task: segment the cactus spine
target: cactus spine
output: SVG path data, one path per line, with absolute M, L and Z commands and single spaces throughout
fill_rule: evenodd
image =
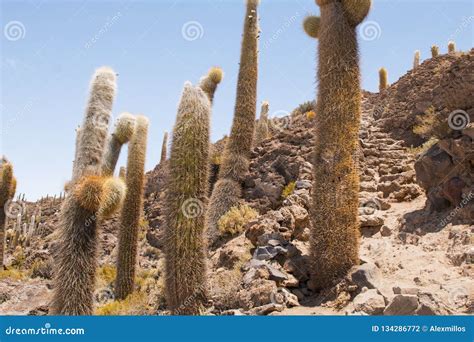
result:
M 133 292 L 136 264 L 139 226 L 143 208 L 143 194 L 145 177 L 144 173 L 148 127 L 148 118 L 139 115 L 136 119 L 136 128 L 129 145 L 126 179 L 127 190 L 121 214 L 117 263 L 117 274 L 115 286 L 116 296 L 117 299 L 125 299 L 129 294 Z
M 386 89 L 388 88 L 388 74 L 386 69 L 385 68 L 381 68 L 379 71 L 379 91 L 381 92 Z
M 207 95 L 212 105 L 213 101 L 215 92 L 218 85 L 222 80 L 223 78 L 223 72 L 221 68 L 217 67 L 212 67 L 209 71 L 207 75 L 202 78 L 199 85 L 201 88 Z
M 413 69 L 415 69 L 419 66 L 420 62 L 420 51 L 418 50 L 416 50 L 414 56 Z
M 162 145 L 161 153 L 160 164 L 163 164 L 166 160 L 167 156 L 167 152 L 168 136 L 168 132 L 165 132 L 164 135 Z
M 268 120 L 269 104 L 267 101 L 263 101 L 261 106 L 261 110 L 259 120 L 258 119 L 255 135 L 255 139 L 254 143 L 256 147 L 257 146 L 263 141 L 270 137 L 270 133 Z
M 435 45 L 434 44 L 431 48 L 432 59 L 433 58 L 435 58 L 439 56 L 439 47 Z
M 223 158 L 217 182 L 214 187 L 210 201 L 206 219 L 206 225 L 210 241 L 214 242 L 218 237 L 219 231 L 217 227 L 217 223 L 221 216 L 237 203 L 241 196 L 241 184 L 245 175 L 248 171 L 249 157 L 253 143 L 256 115 L 257 82 L 258 70 L 258 39 L 259 31 L 257 9 L 259 0 L 247 0 L 242 44 L 241 48 L 240 65 L 238 77 L 237 92 L 232 129 L 224 151 Z
M 451 54 L 455 53 L 456 51 L 456 46 L 454 41 L 449 41 L 448 44 L 448 53 Z
M 206 299 L 206 259 L 204 229 L 205 225 L 204 215 L 207 202 L 209 167 L 209 130 L 211 106 L 208 97 L 199 87 L 193 87 L 190 83 L 186 83 L 182 95 L 172 136 L 172 141 L 169 165 L 169 178 L 167 184 L 167 194 L 165 200 L 165 240 L 166 271 L 165 286 L 167 304 L 174 314 L 195 315 L 199 314 Z
M 15 194 L 16 188 L 16 180 L 13 175 L 13 169 L 12 164 L 8 162 L 4 157 L 0 166 L 0 232 L 0 267 L 3 267 L 5 243 L 5 234 L 8 208 L 5 207 L 8 201 L 13 199 Z
M 313 202 L 311 210 L 312 227 L 310 240 L 312 287 L 318 289 L 331 286 L 336 279 L 345 275 L 350 268 L 359 262 L 358 253 L 359 246 L 358 203 L 359 180 L 356 162 L 353 158 L 357 153 L 361 108 L 360 76 L 356 27 L 366 16 L 370 8 L 370 1 L 340 0 L 317 0 L 320 7 L 321 17 L 316 31 L 310 34 L 319 38 L 319 68 L 318 73 L 319 85 L 315 133 L 318 138 L 316 142 L 314 160 Z
M 130 139 L 134 131 L 135 120 L 134 116 L 128 113 L 123 113 L 118 117 L 114 132 L 108 139 L 107 146 L 102 165 L 102 175 L 107 176 L 113 175 L 120 153 L 122 146 L 127 143 Z
M 110 207 L 113 203 L 108 198 L 110 183 L 105 177 L 101 177 L 101 163 L 103 159 L 112 107 L 116 86 L 116 76 L 114 71 L 109 68 L 104 67 L 97 69 L 92 79 L 90 95 L 84 119 L 76 145 L 77 150 L 72 179 L 68 186 L 68 193 L 61 208 L 58 244 L 54 274 L 54 292 L 50 312 L 57 315 L 92 315 L 94 285 L 97 262 L 97 229 L 100 219 L 98 212 L 107 211 L 104 206 Z

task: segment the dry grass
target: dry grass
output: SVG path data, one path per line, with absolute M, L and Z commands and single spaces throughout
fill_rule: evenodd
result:
M 243 205 L 234 206 L 225 214 L 220 218 L 218 222 L 218 226 L 219 230 L 223 233 L 232 235 L 237 234 L 243 231 L 246 224 L 258 216 L 258 212 L 247 205 L 243 203 Z

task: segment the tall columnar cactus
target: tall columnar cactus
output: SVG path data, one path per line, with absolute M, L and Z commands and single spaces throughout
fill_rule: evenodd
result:
M 121 214 L 117 263 L 117 274 L 115 288 L 117 299 L 125 299 L 129 294 L 133 292 L 135 275 L 139 228 L 141 215 L 143 210 L 143 196 L 145 176 L 144 171 L 147 141 L 148 123 L 148 118 L 139 115 L 136 119 L 136 128 L 132 138 L 129 144 L 126 179 L 127 190 Z
M 118 118 L 116 123 L 114 132 L 112 134 L 108 139 L 106 151 L 103 158 L 102 167 L 102 175 L 106 176 L 110 176 L 114 173 L 117 162 L 119 158 L 121 149 L 123 145 L 127 143 L 130 139 L 134 131 L 135 120 L 134 116 L 128 113 L 122 113 Z
M 166 266 L 165 288 L 167 303 L 174 314 L 189 315 L 198 315 L 206 299 L 207 292 L 205 239 L 204 232 L 205 224 L 204 215 L 207 202 L 209 167 L 209 128 L 211 105 L 207 95 L 198 87 L 193 87 L 190 83 L 186 83 L 182 95 L 172 136 L 171 152 L 169 162 L 169 177 L 167 185 L 167 193 L 165 201 L 165 256 Z
M 455 53 L 456 51 L 456 46 L 454 41 L 449 41 L 448 44 L 448 53 L 451 54 Z
M 218 85 L 222 80 L 223 78 L 223 72 L 221 68 L 217 67 L 212 67 L 209 71 L 207 75 L 202 78 L 199 85 L 201 88 L 207 95 L 211 103 L 212 104 L 214 97 L 215 92 Z
M 125 181 L 126 177 L 126 169 L 123 165 L 121 168 L 120 166 L 119 174 L 119 178 Z
M 119 207 L 123 199 L 125 189 L 120 180 L 101 176 L 102 162 L 105 148 L 111 112 L 116 86 L 116 74 L 109 68 L 104 67 L 97 70 L 92 78 L 90 95 L 84 119 L 76 146 L 76 157 L 72 179 L 68 186 L 68 194 L 61 207 L 58 243 L 55 258 L 54 281 L 54 292 L 50 312 L 59 315 L 88 315 L 92 314 L 96 267 L 97 267 L 97 246 L 98 242 L 97 231 L 102 213 L 110 213 Z M 117 191 L 122 192 L 117 197 Z
M 437 45 L 433 45 L 431 48 L 432 59 L 433 58 L 435 58 L 439 56 L 439 47 Z
M 386 69 L 385 68 L 381 68 L 379 71 L 379 91 L 381 92 L 386 89 L 388 88 L 388 74 Z
M 324 288 L 332 285 L 337 278 L 344 276 L 351 267 L 359 262 L 358 252 L 359 246 L 358 202 L 359 180 L 356 160 L 361 111 L 360 75 L 356 26 L 367 16 L 371 4 L 370 0 L 359 1 L 351 0 L 317 0 L 321 14 L 320 20 L 313 17 L 306 18 L 304 27 L 310 36 L 319 38 L 319 56 L 317 113 L 315 127 L 316 142 L 314 160 L 313 202 L 311 210 L 312 228 L 310 241 L 311 245 L 311 258 L 312 288 Z
M 161 153 L 160 164 L 164 163 L 166 161 L 167 155 L 168 136 L 168 132 L 165 132 L 164 135 L 162 145 Z
M 8 162 L 4 157 L 0 166 L 0 269 L 3 265 L 5 242 L 6 216 L 8 208 L 5 207 L 8 201 L 13 199 L 16 189 L 16 180 L 13 174 L 13 169 L 12 164 Z
M 420 62 L 420 51 L 418 50 L 416 50 L 414 56 L 413 69 L 415 69 L 419 66 Z
M 259 120 L 258 119 L 255 135 L 255 140 L 254 142 L 255 146 L 259 145 L 261 142 L 268 138 L 269 138 L 270 134 L 269 124 L 268 120 L 269 104 L 267 101 L 263 101 L 261 106 L 261 110 Z
M 239 70 L 236 101 L 231 132 L 225 148 L 217 182 L 214 187 L 210 201 L 206 219 L 206 224 L 210 242 L 214 242 L 218 237 L 219 232 L 217 223 L 221 216 L 236 205 L 241 196 L 241 184 L 245 175 L 248 171 L 249 158 L 253 143 L 256 115 L 257 82 L 258 70 L 258 42 L 259 30 L 257 10 L 259 0 L 247 0 Z

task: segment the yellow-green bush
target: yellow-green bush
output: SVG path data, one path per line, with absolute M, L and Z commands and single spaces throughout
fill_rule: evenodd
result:
M 12 256 L 12 259 L 11 266 L 17 269 L 19 269 L 23 268 L 25 261 L 25 256 L 23 248 L 21 246 L 17 246 Z
M 413 127 L 412 132 L 426 139 L 430 139 L 434 137 L 438 139 L 442 139 L 446 137 L 451 131 L 447 121 L 447 117 L 441 113 L 436 113 L 434 106 L 430 106 L 425 112 L 424 114 L 417 117 L 417 124 Z
M 243 203 L 243 205 L 234 206 L 225 214 L 219 219 L 218 223 L 218 227 L 221 232 L 233 235 L 242 232 L 246 224 L 258 216 L 258 212 L 247 205 Z
M 289 196 L 294 192 L 295 186 L 296 183 L 293 181 L 289 183 L 288 183 L 283 190 L 281 196 L 284 200 L 285 199 Z

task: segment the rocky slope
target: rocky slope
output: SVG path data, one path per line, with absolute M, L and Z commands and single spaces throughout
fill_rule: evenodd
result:
M 231 315 L 252 314 L 388 314 L 461 314 L 473 312 L 473 277 L 474 249 L 472 245 L 473 222 L 472 209 L 463 210 L 469 214 L 458 215 L 458 204 L 449 202 L 437 211 L 426 205 L 426 182 L 418 180 L 414 167 L 416 159 L 430 154 L 429 150 L 417 156 L 408 146 L 422 144 L 426 139 L 413 133 L 412 128 L 419 116 L 432 106 L 440 113 L 460 108 L 472 115 L 474 51 L 465 54 L 445 55 L 426 61 L 383 92 L 363 94 L 363 117 L 360 135 L 359 163 L 361 184 L 360 193 L 361 265 L 354 268 L 348 276 L 323 294 L 313 292 L 307 269 L 310 221 L 308 216 L 312 177 L 311 153 L 314 140 L 311 116 L 307 115 L 308 106 L 300 106 L 287 118 L 272 120 L 273 136 L 254 148 L 249 173 L 243 184 L 244 196 L 242 201 L 258 211 L 258 216 L 247 222 L 240 233 L 226 236 L 209 253 L 211 299 L 206 313 Z M 120 313 L 137 314 L 167 314 L 162 293 L 163 274 L 161 202 L 166 173 L 166 162 L 148 173 L 145 208 L 139 253 L 138 297 L 117 311 L 113 299 L 113 270 L 117 241 L 117 218 L 104 222 L 101 234 L 99 281 L 96 299 L 100 314 Z M 8 270 L 3 272 L 0 281 L 0 312 L 4 314 L 46 314 L 51 289 L 50 281 L 59 203 L 28 203 L 29 211 L 42 207 L 41 229 L 35 228 L 26 248 L 14 250 L 10 248 L 7 255 Z M 472 135 L 465 134 L 461 144 L 455 145 L 467 155 L 462 178 L 472 186 Z M 222 142 L 215 145 L 213 160 L 213 174 L 217 172 Z M 470 194 L 461 192 L 463 201 Z

